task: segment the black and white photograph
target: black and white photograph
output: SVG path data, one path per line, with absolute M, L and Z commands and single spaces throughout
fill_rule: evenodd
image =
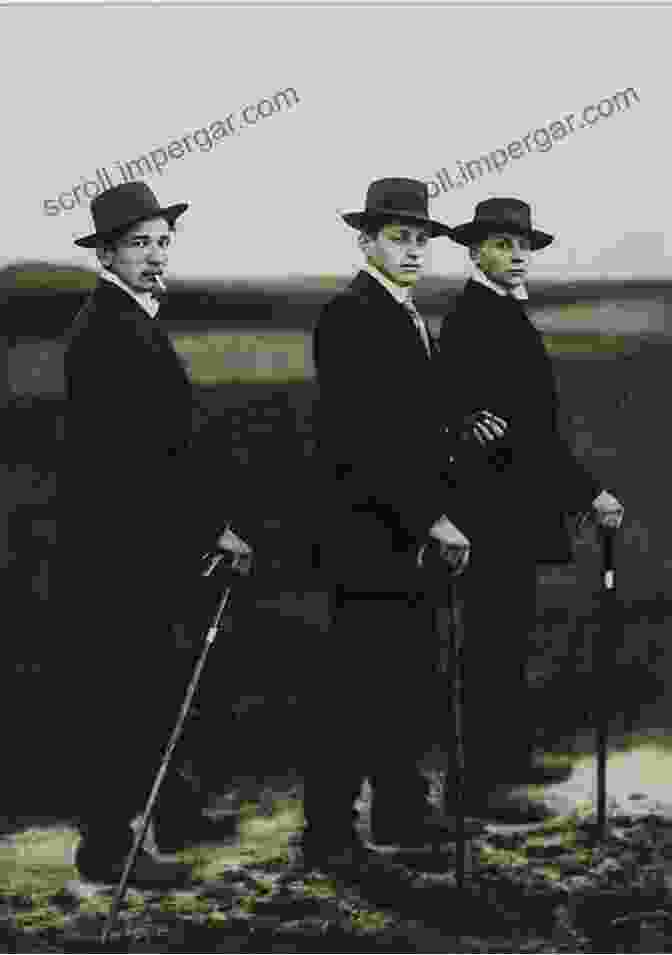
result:
M 4 619 L 1 644 L 0 952 L 672 952 L 672 518 L 667 416 L 672 405 L 672 211 L 667 179 L 670 3 L 28 2 L 0 3 L 0 84 L 6 121 L 0 282 L 5 515 L 0 553 Z

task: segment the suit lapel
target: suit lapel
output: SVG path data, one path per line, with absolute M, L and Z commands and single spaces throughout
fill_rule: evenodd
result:
M 132 361 L 132 355 L 139 363 L 148 360 L 148 351 L 161 361 L 153 364 L 154 374 L 169 374 L 173 381 L 181 379 L 188 384 L 189 379 L 184 366 L 169 337 L 157 320 L 153 318 L 125 291 L 112 283 L 101 281 L 76 318 L 66 338 L 66 343 L 87 325 L 93 324 L 92 329 L 106 336 L 114 334 L 113 329 L 122 330 L 122 324 L 133 328 L 133 337 L 123 334 L 124 349 L 132 342 L 132 354 L 126 351 L 127 359 Z
M 372 312 L 372 321 L 378 319 L 380 326 L 378 330 L 380 335 L 388 337 L 392 330 L 389 325 L 393 322 L 400 337 L 405 337 L 418 354 L 422 354 L 424 361 L 428 361 L 437 355 L 438 349 L 428 328 L 428 336 L 430 340 L 430 357 L 428 355 L 421 337 L 408 312 L 390 293 L 387 289 L 367 272 L 361 270 L 350 285 L 350 292 L 358 297 Z M 392 317 L 392 313 L 398 317 L 396 322 Z

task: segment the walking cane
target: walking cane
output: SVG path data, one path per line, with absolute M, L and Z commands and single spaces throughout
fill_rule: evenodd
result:
M 599 838 L 604 839 L 607 833 L 606 800 L 607 794 L 606 780 L 608 727 L 608 718 L 604 704 L 597 702 L 595 723 L 597 772 L 596 784 L 597 806 L 597 832 Z M 614 557 L 616 529 L 603 526 L 600 530 L 602 559 L 602 589 L 603 619 L 598 641 L 603 645 L 608 623 L 615 619 L 614 609 L 615 603 L 615 562 Z M 593 651 L 592 667 L 594 676 L 599 671 L 596 667 L 596 655 Z M 613 634 L 606 634 L 609 638 L 613 639 Z M 601 694 L 595 694 L 598 701 Z
M 453 777 L 451 781 L 453 786 L 452 807 L 455 821 L 456 871 L 456 884 L 459 891 L 464 887 L 465 880 L 468 844 L 465 821 L 464 790 L 465 782 L 463 724 L 464 685 L 462 624 L 455 575 L 450 575 L 448 582 L 448 606 L 436 606 L 435 611 L 436 628 L 440 639 L 440 650 L 438 672 L 443 675 L 451 673 L 451 720 L 452 736 L 450 748 Z M 440 584 L 440 600 L 445 604 L 446 582 L 445 563 L 441 560 L 438 566 L 437 580 Z M 442 781 L 442 810 L 448 815 L 448 774 L 444 771 Z M 437 560 L 435 548 L 429 552 L 436 565 Z
M 465 785 L 465 767 L 463 729 L 464 685 L 463 646 L 463 634 L 456 580 L 451 578 L 449 586 L 450 604 L 450 616 L 449 633 L 452 670 L 452 701 L 454 734 L 453 747 L 454 758 L 453 795 L 453 804 L 456 827 L 456 883 L 458 890 L 463 890 L 466 871 L 466 856 L 469 845 L 466 837 L 464 793 Z M 446 798 L 444 788 L 444 803 Z
M 114 927 L 137 856 L 145 838 L 149 824 L 153 807 L 173 753 L 182 731 L 209 651 L 218 633 L 223 615 L 231 595 L 231 585 L 228 585 L 222 595 L 211 624 L 207 632 L 204 646 L 197 662 L 191 679 L 175 726 L 171 735 L 151 790 L 119 883 L 111 909 L 101 937 L 101 944 L 106 944 Z M 202 573 L 202 577 L 210 577 L 227 554 L 220 552 L 205 555 L 207 562 L 206 568 Z M 241 567 L 241 572 L 248 572 L 249 566 L 248 557 L 236 554 L 230 564 L 232 571 Z

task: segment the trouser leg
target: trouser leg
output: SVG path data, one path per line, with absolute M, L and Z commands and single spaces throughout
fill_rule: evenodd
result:
M 326 710 L 325 731 L 314 736 L 325 745 L 314 751 L 305 772 L 305 811 L 310 830 L 343 830 L 352 826 L 352 804 L 366 775 L 374 786 L 374 812 L 424 811 L 428 786 L 416 767 L 430 736 L 426 705 L 431 696 L 432 667 L 435 655 L 431 610 L 424 603 L 405 597 L 347 595 L 334 600 L 328 653 L 321 654 L 319 693 L 315 693 L 317 721 Z
M 354 802 L 359 793 L 366 770 L 365 710 L 356 647 L 362 619 L 356 614 L 352 614 L 340 596 L 330 595 L 330 624 L 326 646 L 322 645 L 312 657 L 305 696 L 307 702 L 306 729 L 307 744 L 303 752 L 304 804 L 307 837 L 332 842 L 346 843 L 354 836 L 353 825 L 355 819 Z
M 390 601 L 385 609 L 385 627 L 388 637 L 384 651 L 386 667 L 377 702 L 371 721 L 373 743 L 369 771 L 374 793 L 372 819 L 383 825 L 399 818 L 420 819 L 427 811 L 428 782 L 419 769 L 419 764 L 436 735 L 437 695 L 448 706 L 448 685 L 437 676 L 438 645 L 434 625 L 433 607 L 421 598 L 402 602 Z
M 177 717 L 189 674 L 182 669 L 190 654 L 176 653 L 171 629 L 145 618 L 142 622 L 137 615 L 132 621 L 108 620 L 109 627 L 99 628 L 97 636 L 102 642 L 83 648 L 78 658 L 79 674 L 73 702 L 77 724 L 85 728 L 80 747 L 81 769 L 78 816 L 89 843 L 99 846 L 102 854 L 114 850 L 117 858 L 128 840 L 130 821 L 143 810 Z M 198 811 L 198 797 L 179 773 L 179 743 L 163 782 L 156 806 L 158 813 L 187 814 Z
M 166 532 L 165 509 L 157 496 L 163 494 L 161 483 L 152 489 L 152 501 L 142 508 L 135 497 L 125 500 L 123 488 L 110 487 L 111 509 L 99 514 L 99 503 L 70 495 L 64 505 L 63 567 L 59 580 L 59 615 L 67 643 L 63 650 L 68 659 L 62 693 L 74 754 L 67 757 L 77 781 L 75 813 L 90 839 L 124 848 L 131 820 L 144 808 L 182 704 L 205 633 L 205 618 L 212 610 L 199 587 L 198 561 L 191 560 L 193 547 L 180 532 Z M 200 812 L 200 798 L 179 772 L 184 742 L 174 751 L 155 806 L 155 815 L 186 817 Z M 184 623 L 195 648 L 179 650 L 173 624 Z
M 512 565 L 506 556 L 479 559 L 475 547 L 473 561 L 459 581 L 464 627 L 463 670 L 464 683 L 463 732 L 467 780 L 477 784 L 493 785 L 507 779 L 507 766 L 529 763 L 535 734 L 534 714 L 529 712 L 526 673 L 530 634 L 534 627 L 536 612 L 536 569 L 533 563 Z

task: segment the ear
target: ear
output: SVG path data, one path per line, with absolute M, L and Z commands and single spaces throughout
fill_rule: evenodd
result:
M 102 244 L 96 247 L 96 254 L 99 261 L 103 267 L 108 267 L 112 261 L 114 256 L 114 250 L 109 244 Z
M 357 240 L 358 245 L 361 251 L 366 255 L 370 252 L 371 246 L 374 241 L 373 237 L 362 230 L 358 235 Z

